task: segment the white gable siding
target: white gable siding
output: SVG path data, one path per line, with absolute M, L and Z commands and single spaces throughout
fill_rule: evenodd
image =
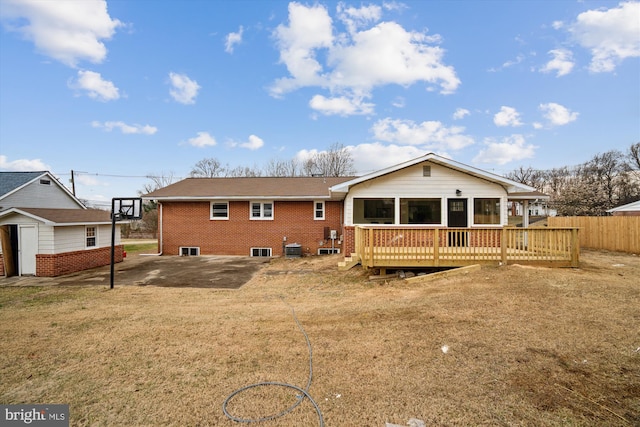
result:
M 82 208 L 78 203 L 55 182 L 46 176 L 42 179 L 47 179 L 51 181 L 49 185 L 44 184 L 40 184 L 40 178 L 22 188 L 14 193 L 8 195 L 0 201 L 0 210 L 5 210 L 13 207 L 36 208 Z
M 507 224 L 507 192 L 502 186 L 440 165 L 424 162 L 380 177 L 369 180 L 351 187 L 345 201 L 345 225 L 353 225 L 353 198 L 438 198 L 442 199 L 442 225 L 446 225 L 446 199 L 451 198 L 457 198 L 455 190 L 459 190 L 463 193 L 459 198 L 468 200 L 469 224 L 473 225 L 473 198 L 500 198 L 502 211 L 501 213 L 502 224 Z M 423 176 L 423 166 L 431 166 L 430 177 Z M 396 218 L 399 218 L 399 203 L 396 202 Z

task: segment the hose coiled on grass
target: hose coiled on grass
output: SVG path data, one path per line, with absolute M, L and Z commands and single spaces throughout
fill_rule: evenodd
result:
M 303 335 L 306 341 L 309 353 L 309 375 L 307 384 L 305 389 L 292 384 L 279 382 L 262 382 L 248 385 L 238 389 L 231 393 L 224 401 L 222 407 L 224 414 L 230 419 L 236 422 L 249 423 L 263 422 L 279 418 L 291 412 L 307 398 L 314 407 L 318 416 L 320 426 L 323 427 L 324 423 L 322 413 L 318 405 L 309 393 L 313 375 L 313 353 L 311 343 L 307 334 L 298 319 L 292 306 L 282 299 L 282 300 L 290 309 L 296 324 Z M 275 386 L 293 389 L 300 393 L 297 397 L 296 403 L 276 414 L 255 419 L 249 418 L 241 418 L 233 415 L 228 412 L 227 407 L 228 403 L 237 395 L 249 389 L 268 386 Z

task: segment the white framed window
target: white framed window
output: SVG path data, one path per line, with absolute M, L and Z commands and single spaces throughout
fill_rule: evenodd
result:
M 210 205 L 210 220 L 229 220 L 229 206 L 228 202 L 212 201 Z
M 272 248 L 263 248 L 253 247 L 255 248 L 251 248 L 251 257 L 271 257 L 272 255 Z
M 274 216 L 274 203 L 271 201 L 267 202 L 250 202 L 250 220 L 273 220 Z
M 86 227 L 85 228 L 85 236 L 86 248 L 90 248 L 98 246 L 97 245 L 97 230 L 95 226 L 88 226 Z
M 325 218 L 325 202 L 323 201 L 314 201 L 314 220 L 324 220 Z
M 200 247 L 181 247 L 180 246 L 179 251 L 180 256 L 199 256 L 200 254 Z

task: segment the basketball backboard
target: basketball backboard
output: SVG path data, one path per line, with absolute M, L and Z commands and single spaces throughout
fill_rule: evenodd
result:
M 142 198 L 130 198 L 112 198 L 112 215 L 115 215 L 117 220 L 138 220 L 142 218 Z

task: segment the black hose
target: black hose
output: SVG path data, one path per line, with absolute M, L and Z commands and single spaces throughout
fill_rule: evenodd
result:
M 279 382 L 263 382 L 247 385 L 231 393 L 224 401 L 222 407 L 224 414 L 230 419 L 236 422 L 247 423 L 253 423 L 271 420 L 281 417 L 291 412 L 307 397 L 317 412 L 320 426 L 324 427 L 324 422 L 321 410 L 309 393 L 309 390 L 312 382 L 313 370 L 313 356 L 311 343 L 307 334 L 297 318 L 294 308 L 283 299 L 283 302 L 291 309 L 292 315 L 298 327 L 302 333 L 306 341 L 309 353 L 309 375 L 307 384 L 305 389 L 292 384 Z M 249 418 L 242 418 L 234 416 L 227 411 L 227 406 L 231 399 L 237 395 L 247 390 L 264 386 L 275 386 L 289 388 L 297 391 L 302 394 L 296 397 L 299 399 L 291 406 L 276 414 L 255 419 Z

